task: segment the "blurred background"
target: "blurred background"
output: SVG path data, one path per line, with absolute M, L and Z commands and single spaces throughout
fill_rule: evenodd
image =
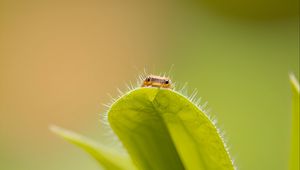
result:
M 201 97 L 208 102 L 213 114 L 217 119 L 219 126 L 224 131 L 237 166 L 240 170 L 280 170 L 287 169 L 288 163 L 290 123 L 291 119 L 291 96 L 288 73 L 294 72 L 299 79 L 299 0 L 245 0 L 217 1 L 201 0 L 179 1 L 159 0 L 147 1 L 131 0 L 127 1 L 85 0 L 65 1 L 51 0 L 0 0 L 0 169 L 7 170 L 80 170 L 84 169 L 95 170 L 99 169 L 97 163 L 81 150 L 51 133 L 47 128 L 51 123 L 73 130 L 97 140 L 101 139 L 101 134 L 105 133 L 101 127 L 99 117 L 106 109 L 100 104 L 110 102 L 109 93 L 115 96 L 118 88 L 124 88 L 126 83 L 133 81 L 144 68 L 151 73 L 167 72 L 174 63 L 171 73 L 174 80 L 180 84 L 187 82 L 190 89 L 197 88 Z

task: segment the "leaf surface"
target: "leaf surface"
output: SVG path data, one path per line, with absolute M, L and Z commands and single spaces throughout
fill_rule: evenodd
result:
M 104 168 L 108 170 L 132 170 L 136 169 L 134 165 L 132 163 L 129 157 L 125 155 L 121 155 L 121 154 L 107 147 L 93 141 L 83 136 L 56 126 L 51 126 L 50 129 L 56 134 L 62 137 L 66 140 L 76 145 L 84 150 L 97 160 L 98 163 Z
M 291 74 L 290 76 L 290 80 L 292 88 L 292 127 L 291 146 L 290 167 L 291 170 L 299 170 L 299 83 L 295 76 Z
M 229 170 L 234 169 L 234 167 L 222 139 L 219 134 L 217 129 L 207 115 L 185 97 L 178 93 L 169 89 L 149 88 L 139 88 L 128 93 L 119 99 L 113 104 L 108 113 L 108 119 L 111 126 L 114 131 L 120 139 L 135 163 L 139 169 L 147 170 L 158 169 L 170 169 L 175 170 L 179 169 L 200 170 L 214 169 L 223 170 Z

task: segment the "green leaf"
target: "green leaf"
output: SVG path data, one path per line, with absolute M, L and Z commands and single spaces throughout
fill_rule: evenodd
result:
M 128 155 L 122 155 L 115 151 L 111 149 L 84 137 L 71 131 L 66 130 L 62 128 L 55 126 L 51 126 L 50 129 L 52 131 L 58 135 L 62 137 L 71 143 L 72 143 L 80 147 L 87 152 L 93 157 L 94 157 L 101 166 L 106 169 L 111 170 L 121 170 L 136 169 L 129 158 Z
M 298 81 L 292 73 L 290 76 L 290 80 L 292 87 L 292 96 L 293 94 L 292 101 L 293 99 L 292 104 L 292 113 L 293 111 L 292 118 L 292 127 L 291 146 L 290 167 L 291 170 L 299 170 L 299 83 Z
M 222 170 L 228 170 L 235 169 L 223 141 L 214 125 L 204 112 L 194 105 L 190 100 L 178 93 L 169 89 L 149 88 L 139 88 L 128 93 L 119 99 L 113 104 L 108 113 L 108 119 L 111 126 L 114 131 L 118 136 L 139 169 L 148 170 L 158 169 L 161 170 L 170 169 L 174 170 L 178 169 L 201 170 L 215 169 Z

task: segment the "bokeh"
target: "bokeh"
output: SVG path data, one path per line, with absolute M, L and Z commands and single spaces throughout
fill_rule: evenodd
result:
M 299 2 L 295 0 L 211 1 L 207 0 L 197 1 L 170 1 L 166 0 L 142 1 L 135 0 L 123 1 L 88 0 L 84 1 L 30 0 L 26 1 L 16 0 L 0 0 L 0 169 L 11 170 L 63 170 L 67 169 L 78 170 L 85 169 L 94 170 L 99 169 L 97 163 L 81 150 L 69 144 L 49 131 L 48 126 L 54 124 L 76 131 L 99 141 L 104 140 L 101 136 L 105 133 L 99 121 L 100 115 L 106 110 L 101 104 L 110 102 L 109 94 L 116 96 L 118 88 L 124 88 L 126 83 L 132 82 L 145 67 L 148 73 L 168 72 L 172 66 L 171 75 L 178 85 L 188 82 L 188 86 L 191 91 L 196 88 L 204 101 L 208 101 L 211 113 L 218 121 L 219 128 L 224 131 L 231 153 L 239 169 L 252 170 L 278 170 L 287 169 L 289 152 L 291 120 L 291 95 L 288 74 L 293 71 L 299 79 Z

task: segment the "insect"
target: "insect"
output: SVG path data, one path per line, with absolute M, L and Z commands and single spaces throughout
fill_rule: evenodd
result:
M 142 87 L 158 87 L 167 88 L 171 88 L 171 80 L 169 78 L 165 77 L 158 76 L 154 75 L 150 75 L 148 76 L 144 79 L 144 80 L 142 84 Z

